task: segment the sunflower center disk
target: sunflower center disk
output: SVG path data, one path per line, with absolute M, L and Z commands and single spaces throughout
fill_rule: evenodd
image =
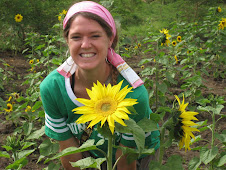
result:
M 101 110 L 105 112 L 109 111 L 111 108 L 111 104 L 109 103 L 103 103 L 101 107 Z
M 105 117 L 110 115 L 114 113 L 117 107 L 117 102 L 110 98 L 106 98 L 106 99 L 99 100 L 96 104 L 96 106 L 95 106 L 98 113 L 99 113 L 103 116 Z

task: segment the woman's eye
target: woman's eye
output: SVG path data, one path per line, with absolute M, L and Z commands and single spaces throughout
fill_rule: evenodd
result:
M 99 35 L 94 35 L 91 37 L 95 38 L 99 38 L 101 36 Z
M 72 39 L 77 40 L 81 38 L 78 36 L 73 36 Z

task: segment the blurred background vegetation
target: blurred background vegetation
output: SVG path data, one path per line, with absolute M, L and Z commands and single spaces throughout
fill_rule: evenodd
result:
M 206 13 L 208 8 L 214 6 L 220 6 L 224 9 L 226 5 L 225 0 L 104 0 L 95 0 L 102 4 L 110 10 L 116 21 L 119 26 L 120 35 L 124 37 L 139 37 L 150 31 L 155 32 L 163 28 L 170 28 L 172 23 L 176 21 L 194 22 L 202 20 Z M 0 0 L 0 37 L 2 41 L 0 43 L 0 51 L 9 50 L 16 50 L 22 51 L 25 38 L 27 37 L 27 33 L 34 32 L 43 35 L 51 34 L 54 30 L 52 25 L 59 23 L 58 18 L 59 13 L 63 10 L 67 10 L 71 5 L 79 1 L 73 0 Z M 16 23 L 14 19 L 16 14 L 20 14 L 24 17 L 22 23 Z

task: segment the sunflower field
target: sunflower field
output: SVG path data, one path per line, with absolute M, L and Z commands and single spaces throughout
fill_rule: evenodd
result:
M 133 133 L 137 145 L 136 149 L 123 150 L 126 154 L 130 154 L 129 161 L 136 159 L 141 153 L 154 154 L 153 150 L 144 149 L 144 139 L 138 139 L 146 132 L 160 130 L 160 143 L 159 154 L 156 160 L 150 162 L 150 169 L 157 169 L 161 170 L 170 169 L 180 170 L 184 169 L 193 170 L 200 169 L 221 170 L 225 169 L 226 161 L 226 111 L 225 107 L 226 87 L 226 4 L 223 0 L 130 0 L 97 0 L 97 2 L 109 9 L 115 19 L 119 34 L 119 43 L 117 51 L 142 79 L 148 91 L 150 106 L 153 112 L 150 116 L 150 120 L 146 119 L 136 122 L 125 120 L 120 123 L 115 123 L 115 130 L 124 133 Z M 45 115 L 41 100 L 39 87 L 44 78 L 55 69 L 69 57 L 67 45 L 63 37 L 62 23 L 68 9 L 75 1 L 66 0 L 62 2 L 58 0 L 36 1 L 14 0 L 10 1 L 2 0 L 0 6 L 2 13 L 0 17 L 1 29 L 0 36 L 2 40 L 0 46 L 0 169 L 30 169 L 51 170 L 63 169 L 59 157 L 72 153 L 95 149 L 102 144 L 102 140 L 96 144 L 89 140 L 85 144 L 78 148 L 59 153 L 59 146 L 57 142 L 45 136 Z M 81 163 L 73 164 L 84 168 L 93 167 L 98 169 L 103 160 L 89 160 L 85 165 Z M 123 128 L 124 123 L 129 127 Z M 84 124 L 85 118 L 80 120 Z M 158 123 L 158 127 L 154 126 Z

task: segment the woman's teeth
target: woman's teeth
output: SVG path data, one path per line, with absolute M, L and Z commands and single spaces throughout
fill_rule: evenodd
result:
M 92 57 L 96 54 L 90 53 L 92 54 L 81 54 L 81 57 L 88 58 Z

